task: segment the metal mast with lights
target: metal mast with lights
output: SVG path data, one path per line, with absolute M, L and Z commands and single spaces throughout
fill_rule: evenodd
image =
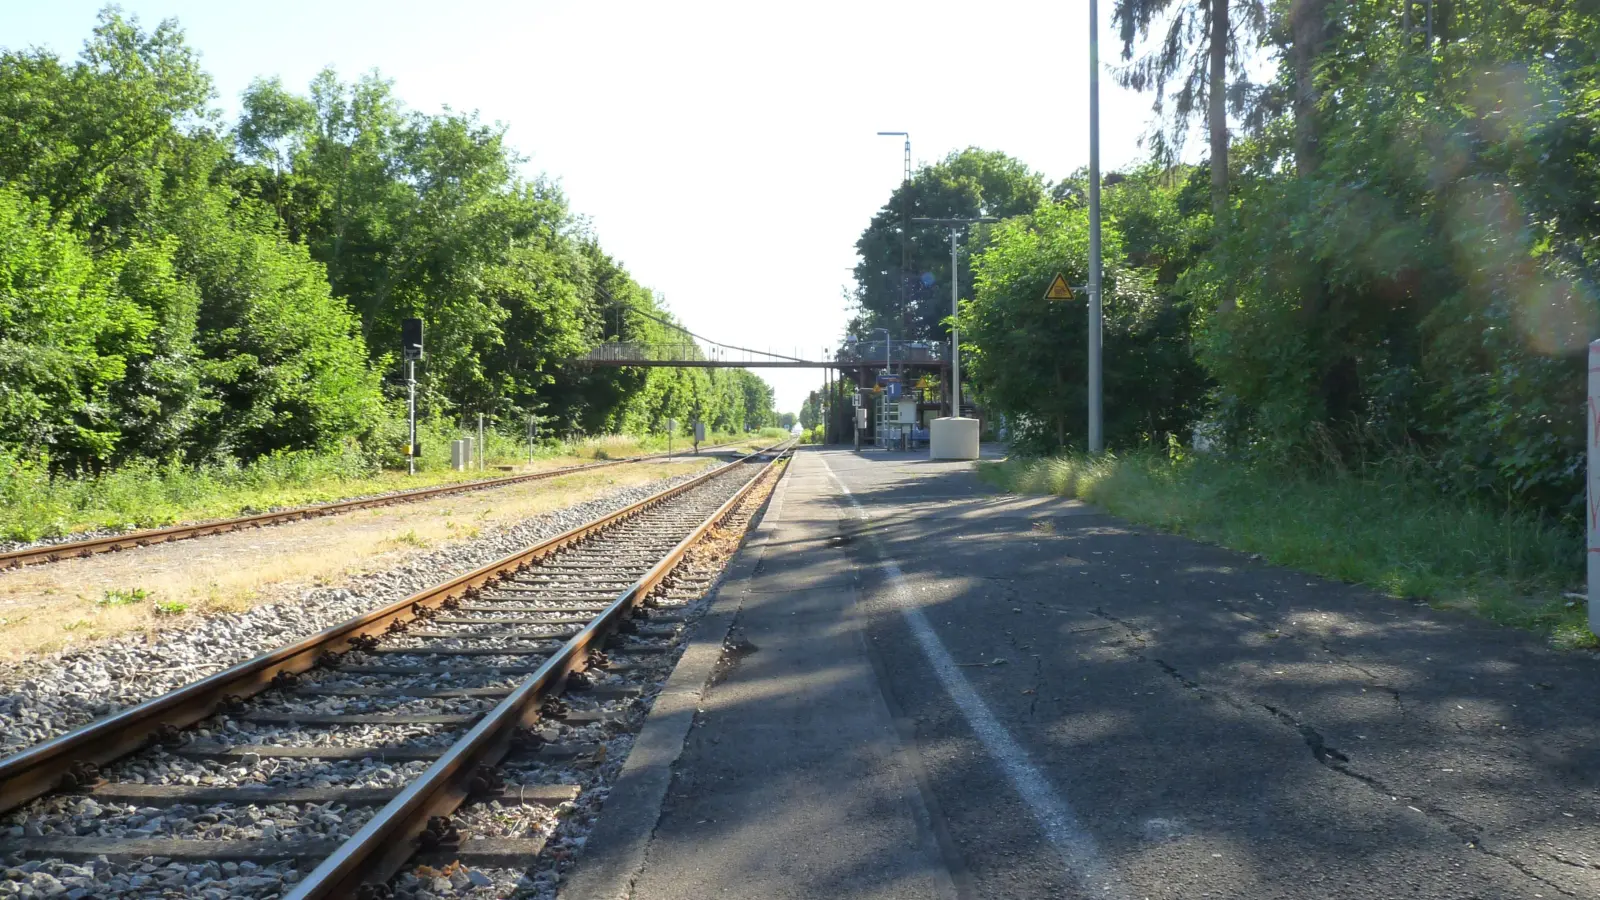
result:
M 903 221 L 901 238 L 902 250 L 902 257 L 899 275 L 900 289 L 900 311 L 903 339 L 909 334 L 908 319 L 910 305 L 909 294 L 911 202 L 911 193 L 910 189 L 912 160 L 909 133 L 901 131 L 879 131 L 878 136 L 904 136 L 904 170 L 902 188 Z

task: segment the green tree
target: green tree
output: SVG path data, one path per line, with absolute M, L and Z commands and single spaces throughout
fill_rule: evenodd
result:
M 975 257 L 976 294 L 961 310 L 963 349 L 972 380 L 986 408 L 1006 416 L 1019 447 L 1044 453 L 1082 444 L 1086 438 L 1087 320 L 1077 303 L 1044 300 L 1045 291 L 1057 271 L 1080 283 L 1087 277 L 1088 212 L 1075 202 L 1042 205 L 1032 216 L 1017 217 L 994 228 L 983 252 Z M 1169 435 L 1185 440 L 1204 396 L 1204 382 L 1188 345 L 1188 321 L 1184 309 L 1159 287 L 1160 267 L 1148 249 L 1144 267 L 1130 267 L 1118 218 L 1111 216 L 1104 231 L 1105 274 L 1104 383 L 1106 436 L 1110 447 L 1127 447 L 1144 440 L 1165 443 Z M 1172 202 L 1159 192 L 1144 190 L 1136 196 L 1108 198 L 1108 209 L 1138 210 L 1149 220 L 1163 216 L 1157 201 Z
M 850 330 L 863 335 L 872 328 L 888 327 L 897 340 L 934 340 L 948 337 L 950 262 L 947 231 L 941 227 L 913 224 L 907 233 L 903 223 L 908 206 L 912 217 L 1006 217 L 1030 213 L 1046 196 L 1043 178 L 1018 161 L 999 152 L 968 148 L 914 173 L 910 182 L 897 188 L 855 243 L 860 259 L 855 269 L 857 317 Z M 971 274 L 963 264 L 959 291 L 970 297 Z M 911 264 L 908 270 L 902 266 L 902 239 L 911 243 Z
M 354 320 L 344 305 L 331 296 L 324 268 L 310 258 L 306 247 L 286 241 L 266 209 L 247 204 L 230 209 L 218 197 L 186 210 L 178 225 L 178 268 L 193 280 L 201 295 L 197 342 L 206 358 L 205 385 L 220 401 L 195 434 L 196 445 L 212 454 L 252 458 L 275 450 L 328 449 L 345 437 L 359 437 L 374 427 L 381 412 L 377 376 L 370 368 Z
M 0 446 L 51 459 L 64 466 L 79 467 L 98 464 L 110 458 L 121 434 L 111 403 L 111 392 L 126 373 L 129 357 L 147 352 L 155 319 L 120 289 L 116 259 L 96 260 L 83 239 L 60 225 L 52 225 L 49 204 L 24 198 L 16 188 L 0 186 L 0 436 Z
M 1258 141 L 1246 144 L 1238 218 L 1185 279 L 1201 311 L 1199 356 L 1218 384 L 1218 420 L 1250 451 L 1358 466 L 1402 452 L 1432 464 L 1440 484 L 1556 512 L 1575 513 L 1582 490 L 1582 347 L 1597 331 L 1597 212 L 1591 199 L 1600 188 L 1600 122 L 1582 99 L 1595 91 L 1600 14 L 1586 5 L 1462 1 L 1438 5 L 1430 39 L 1410 4 L 1304 4 L 1293 9 L 1280 79 L 1297 100 Z
M 808 393 L 799 413 L 799 423 L 803 429 L 809 430 L 817 426 L 821 421 L 822 398 L 817 390 Z
M 1205 119 L 1209 140 L 1213 216 L 1219 221 L 1225 217 L 1229 187 L 1229 119 L 1230 75 L 1237 89 L 1232 91 L 1234 110 L 1241 111 L 1249 94 L 1239 46 L 1240 33 L 1259 34 L 1265 30 L 1267 12 L 1263 0 L 1117 0 L 1112 12 L 1123 43 L 1123 59 L 1130 63 L 1117 74 L 1119 82 L 1138 91 L 1155 90 L 1157 114 L 1163 113 L 1171 84 L 1172 115 L 1168 132 L 1157 132 L 1158 156 L 1165 157 L 1169 149 L 1181 145 L 1183 134 L 1195 118 Z M 1135 60 L 1135 47 L 1147 38 L 1155 21 L 1163 20 L 1167 30 L 1161 41 Z
M 67 66 L 46 50 L 9 51 L 0 55 L 0 180 L 47 204 L 54 221 L 70 221 L 112 241 L 147 224 L 149 207 L 161 197 L 175 168 L 183 168 L 187 133 L 203 126 L 213 117 L 205 105 L 212 94 L 211 82 L 174 20 L 163 21 L 152 31 L 142 31 L 137 22 L 108 7 L 76 64 Z

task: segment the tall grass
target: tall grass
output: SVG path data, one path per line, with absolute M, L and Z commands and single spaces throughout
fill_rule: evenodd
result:
M 102 473 L 75 477 L 50 474 L 44 462 L 0 454 L 0 538 L 28 541 L 93 528 L 145 528 L 169 524 L 186 511 L 198 515 L 232 515 L 250 511 L 254 504 L 273 505 L 286 490 L 362 482 L 376 474 L 372 465 L 354 448 L 331 453 L 285 453 L 264 457 L 246 466 L 230 461 L 197 466 L 139 461 Z
M 418 438 L 423 451 L 417 460 L 418 475 L 406 476 L 404 457 L 389 458 L 390 469 L 379 466 L 371 454 L 351 444 L 332 452 L 298 452 L 275 454 L 242 466 L 233 460 L 200 465 L 138 461 L 97 474 L 71 475 L 50 472 L 45 460 L 28 460 L 0 452 L 0 540 L 30 541 L 98 528 L 129 529 L 157 527 L 183 521 L 235 516 L 280 507 L 325 502 L 352 496 L 427 486 L 480 477 L 475 462 L 462 474 L 450 469 L 449 441 L 478 435 L 440 421 L 420 422 Z M 484 434 L 484 477 L 499 474 L 494 468 L 537 462 L 547 466 L 635 456 L 667 450 L 667 437 L 610 435 L 539 443 L 530 449 L 525 437 L 488 430 Z M 709 434 L 705 444 L 725 443 L 746 435 Z M 674 450 L 688 450 L 692 443 L 678 436 L 671 444 Z M 763 432 L 760 439 L 777 439 Z
M 1268 561 L 1337 579 L 1367 584 L 1393 595 L 1476 612 L 1498 622 L 1547 632 L 1562 646 L 1600 646 L 1584 624 L 1582 603 L 1562 595 L 1582 588 L 1584 553 L 1582 527 L 1553 522 L 1522 512 L 1444 494 L 1398 471 L 1357 476 L 1337 473 L 1314 473 L 1207 457 L 1172 459 L 1162 454 L 1141 452 L 1123 456 L 1070 456 L 984 464 L 983 478 L 1012 491 L 1074 495 L 1122 518 L 1262 556 Z

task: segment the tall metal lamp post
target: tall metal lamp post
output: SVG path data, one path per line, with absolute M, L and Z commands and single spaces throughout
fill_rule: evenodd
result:
M 903 219 L 901 239 L 902 258 L 899 275 L 900 309 L 901 325 L 903 329 L 908 328 L 910 282 L 909 281 L 910 257 L 911 193 L 910 189 L 912 160 L 909 133 L 902 131 L 879 131 L 878 136 L 898 136 L 904 138 L 904 167 L 902 187 L 902 213 Z
M 952 313 L 951 354 L 952 373 L 951 377 L 952 417 L 960 417 L 960 393 L 959 330 L 954 320 L 958 313 L 959 280 L 958 275 L 958 236 L 960 228 L 977 223 L 991 223 L 999 221 L 996 217 L 975 217 L 971 218 L 914 218 L 914 223 L 948 226 L 950 230 L 950 240 L 952 264 L 951 275 Z
M 1090 454 L 1103 452 L 1102 313 L 1102 272 L 1101 195 L 1099 121 L 1098 0 L 1089 0 L 1090 26 L 1089 38 L 1090 90 L 1089 118 L 1090 144 L 1089 203 L 1090 235 L 1088 285 L 1088 399 L 1087 443 Z

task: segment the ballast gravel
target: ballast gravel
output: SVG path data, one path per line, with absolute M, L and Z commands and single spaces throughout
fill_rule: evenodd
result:
M 297 601 L 263 605 L 242 613 L 217 615 L 197 620 L 187 628 L 163 631 L 159 636 L 135 635 L 67 652 L 54 658 L 7 665 L 0 669 L 0 755 L 12 753 L 280 646 L 479 567 L 701 474 L 697 472 L 626 488 L 411 558 L 404 565 L 351 579 L 341 586 L 306 589 Z M 462 665 L 482 664 L 469 658 Z M 0 882 L 0 893 L 12 881 Z
M 636 731 L 679 652 L 686 629 L 679 624 L 673 653 L 630 656 L 620 649 L 612 659 L 633 666 L 620 672 L 590 671 L 594 688 L 638 687 L 639 695 L 568 693 L 571 711 L 601 713 L 601 721 L 572 723 L 546 718 L 536 732 L 546 742 L 589 748 L 568 762 L 510 758 L 500 768 L 507 787 L 502 799 L 466 805 L 453 817 L 471 837 L 543 837 L 547 850 L 528 869 L 412 866 L 390 884 L 397 898 L 408 900 L 504 897 L 551 899 L 561 876 L 584 846 L 596 814 L 632 745 Z M 375 810 L 338 803 L 179 804 L 145 807 L 75 795 L 51 795 L 0 820 L 0 838 L 62 834 L 216 840 L 345 839 L 363 826 Z M 303 865 L 290 861 L 271 864 L 179 862 L 156 857 L 129 864 L 100 859 L 76 865 L 58 860 L 40 862 L 14 856 L 0 861 L 0 900 L 18 897 L 212 898 L 284 896 L 302 876 Z M 425 760 L 262 758 L 252 753 L 229 759 L 193 759 L 157 749 L 114 764 L 107 773 L 113 781 L 209 786 L 398 788 L 428 767 Z M 237 719 L 224 712 L 184 737 L 205 743 L 441 747 L 460 735 L 455 726 L 387 724 L 326 729 Z M 389 710 L 464 713 L 480 711 L 486 702 L 479 698 L 334 697 L 290 691 L 270 691 L 251 707 L 256 711 L 320 713 Z M 692 556 L 676 574 L 689 590 L 669 590 L 660 607 L 675 610 L 689 627 L 705 612 L 707 590 L 720 580 L 721 558 L 708 565 Z M 404 578 L 420 578 L 419 587 L 482 564 L 469 560 L 416 575 L 414 562 L 394 585 L 364 586 L 359 595 L 368 605 L 414 592 Z M 582 789 L 577 799 L 553 808 L 519 801 L 519 785 L 572 784 Z M 434 687 L 505 685 L 518 681 L 500 674 L 477 673 L 422 679 Z M 310 673 L 301 686 L 362 685 L 374 680 L 350 669 Z M 393 664 L 407 656 L 354 654 L 352 660 Z M 270 631 L 260 639 L 264 648 L 289 638 Z M 499 547 L 482 551 L 486 562 L 511 552 Z M 327 624 L 307 622 L 308 631 Z

